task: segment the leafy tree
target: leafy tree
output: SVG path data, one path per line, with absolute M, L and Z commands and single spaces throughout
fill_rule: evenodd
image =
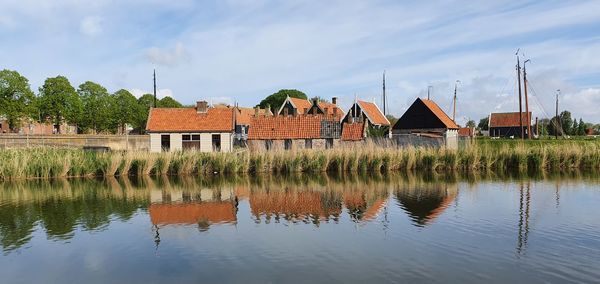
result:
M 26 116 L 35 116 L 34 101 L 35 97 L 31 89 L 27 78 L 26 78 L 15 71 L 5 69 L 0 72 L 0 115 L 4 115 L 8 121 L 9 127 L 10 129 L 14 129 L 19 126 L 20 119 Z
M 270 106 L 272 111 L 279 109 L 287 97 L 299 98 L 303 99 L 307 99 L 306 94 L 298 90 L 294 89 L 282 89 L 277 92 L 273 94 L 268 96 L 260 102 L 258 106 L 262 108 L 267 108 L 265 107 Z
M 579 125 L 576 119 L 573 120 L 573 126 L 572 124 L 570 135 L 578 135 L 578 131 Z
M 389 132 L 389 127 L 375 127 L 369 124 L 366 130 L 368 138 L 369 137 L 387 137 L 387 136 Z
M 137 100 L 138 108 L 138 112 L 136 116 L 136 127 L 137 127 L 142 130 L 145 129 L 148 116 L 150 107 L 153 107 L 154 103 L 154 98 L 152 94 L 144 94 Z
M 111 111 L 114 122 L 120 129 L 125 130 L 125 124 L 132 124 L 136 127 L 137 117 L 140 112 L 138 102 L 136 98 L 127 90 L 121 89 L 113 94 L 113 100 L 112 98 L 113 105 Z
M 550 120 L 551 119 L 543 118 L 545 119 L 541 119 L 538 121 L 539 135 L 544 136 L 549 135 L 548 128 L 549 128 Z
M 582 136 L 584 136 L 586 131 L 586 125 L 582 119 L 581 117 L 578 124 L 577 135 Z
M 58 76 L 57 77 L 47 78 L 43 86 L 39 90 L 40 94 L 39 101 L 39 110 L 42 121 L 43 119 L 48 118 L 53 122 L 55 126 L 58 126 L 64 121 L 73 124 L 79 124 L 81 120 L 82 110 L 82 103 L 77 93 L 65 76 Z M 60 133 L 60 127 L 56 128 Z
M 394 116 L 389 114 L 387 114 L 386 117 L 390 123 L 391 126 L 394 126 L 398 120 L 399 119 Z
M 157 102 L 157 106 L 161 108 L 179 108 L 183 107 L 182 104 L 177 101 L 171 97 L 169 96 L 167 96 L 161 99 Z
M 564 134 L 562 130 L 562 128 L 560 124 L 561 122 L 559 118 L 555 117 L 553 117 L 550 121 L 547 128 L 548 130 L 548 134 L 553 135 L 562 135 Z
M 489 117 L 485 117 L 481 119 L 480 120 L 477 127 L 481 130 L 485 130 L 485 131 L 489 130 Z
M 78 91 L 79 94 L 83 103 L 84 112 L 82 118 L 81 128 L 85 130 L 91 129 L 95 133 L 106 131 L 110 129 L 112 119 L 111 114 L 112 99 L 109 94 L 106 88 L 96 83 L 89 81 L 87 81 L 80 85 Z
M 572 134 L 573 124 L 573 120 L 569 111 L 564 111 L 559 115 L 560 119 L 560 122 L 563 130 L 565 134 Z
M 476 125 L 476 124 L 474 120 L 470 120 L 466 123 L 466 127 L 470 128 L 474 128 Z

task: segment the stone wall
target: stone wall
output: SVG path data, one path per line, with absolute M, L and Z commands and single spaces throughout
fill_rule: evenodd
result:
M 0 134 L 0 148 L 20 148 L 44 146 L 55 147 L 73 148 L 94 147 L 107 147 L 113 150 L 149 150 L 150 144 L 150 139 L 149 135 L 64 135 L 28 135 L 6 134 Z

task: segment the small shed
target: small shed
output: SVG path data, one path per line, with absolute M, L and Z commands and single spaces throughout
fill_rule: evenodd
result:
M 524 133 L 527 138 L 527 119 L 532 117 L 532 113 L 530 111 L 528 116 L 525 112 L 521 113 L 521 118 L 519 116 L 519 112 L 506 112 L 504 113 L 491 113 L 489 119 L 489 135 L 492 137 L 517 138 L 521 138 L 521 134 Z M 522 117 L 523 128 L 521 131 L 521 119 Z M 534 132 L 533 126 L 531 131 Z

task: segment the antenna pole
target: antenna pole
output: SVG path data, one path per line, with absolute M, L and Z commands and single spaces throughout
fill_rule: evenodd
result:
M 453 122 L 457 122 L 455 121 L 456 109 L 457 93 L 457 84 L 461 81 L 457 80 L 455 83 L 454 93 L 453 104 L 453 119 L 452 117 Z
M 518 85 L 519 105 L 519 118 L 521 134 L 521 139 L 524 139 L 523 118 L 522 115 L 522 98 L 521 79 L 521 75 L 520 60 L 518 54 L 518 50 L 517 52 L 517 64 L 516 69 L 517 73 Z
M 154 68 L 153 77 L 153 83 L 154 89 L 153 93 L 154 95 L 154 108 L 158 107 L 157 106 L 156 88 L 156 73 Z
M 427 95 L 427 99 L 430 100 L 430 92 L 433 88 L 433 86 L 431 85 L 428 86 Z
M 524 61 L 523 72 L 523 79 L 524 89 L 525 103 L 527 122 L 527 138 L 531 140 L 531 119 L 528 106 L 528 94 L 527 87 L 526 68 L 526 63 L 530 62 L 530 60 L 529 59 Z
M 557 90 L 556 97 L 556 111 L 555 120 L 556 118 L 555 125 L 555 136 L 557 140 L 558 138 L 558 131 L 560 127 L 560 119 L 558 115 L 559 105 L 559 98 L 560 90 Z
M 387 115 L 386 108 L 386 100 L 385 83 L 385 71 L 384 69 L 383 76 L 383 110 L 384 116 Z

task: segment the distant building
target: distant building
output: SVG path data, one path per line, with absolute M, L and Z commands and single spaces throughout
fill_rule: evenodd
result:
M 66 134 L 77 134 L 77 127 L 73 125 L 70 125 L 65 122 L 59 125 L 54 125 L 48 122 L 41 122 L 34 120 L 30 118 L 24 118 L 20 119 L 19 127 L 15 128 L 17 129 L 10 130 L 8 120 L 0 116 L 0 134 L 5 133 L 9 133 L 27 135 L 39 135 Z
M 351 106 L 346 114 L 342 120 L 343 123 L 363 122 L 367 123 L 366 127 L 371 127 L 389 130 L 389 128 L 391 125 L 389 121 L 383 113 L 375 103 L 358 100 Z
M 281 116 L 302 115 L 308 114 L 313 115 L 327 115 L 335 117 L 340 119 L 343 114 L 343 110 L 337 105 L 337 97 L 333 97 L 331 103 L 328 102 L 315 100 L 311 101 L 304 99 L 294 98 L 288 96 L 279 109 L 277 114 Z
M 521 138 L 521 134 L 524 133 L 527 138 L 527 115 L 525 112 L 521 113 L 523 126 L 522 132 L 521 130 L 519 112 L 508 112 L 506 113 L 491 113 L 489 119 L 489 135 L 492 137 Z M 532 113 L 529 111 L 529 117 L 532 118 Z M 532 132 L 535 131 L 532 123 Z
M 243 147 L 247 146 L 247 141 L 249 128 L 251 127 L 252 119 L 255 116 L 272 116 L 273 114 L 269 108 L 263 109 L 258 107 L 254 108 L 235 107 L 234 117 L 235 121 L 235 126 L 234 145 L 237 146 Z
M 153 152 L 187 150 L 197 150 L 203 152 L 229 152 L 232 150 L 234 129 L 234 109 L 230 107 L 218 107 L 220 108 L 209 107 L 206 101 L 198 101 L 196 107 L 186 108 L 151 108 L 149 114 L 146 129 L 150 136 L 150 151 Z
M 464 137 L 471 138 L 475 136 L 475 128 L 469 127 L 460 127 L 458 131 L 458 136 L 460 137 Z
M 335 147 L 339 144 L 341 131 L 340 121 L 333 116 L 323 115 L 285 115 L 283 116 L 257 116 L 253 117 L 248 134 L 248 146 L 251 150 L 304 149 L 327 149 Z
M 432 146 L 437 147 L 444 146 L 455 150 L 458 146 L 458 134 L 459 126 L 432 100 L 417 98 L 404 114 L 398 120 L 392 129 L 393 137 L 400 145 L 413 144 L 420 146 Z

